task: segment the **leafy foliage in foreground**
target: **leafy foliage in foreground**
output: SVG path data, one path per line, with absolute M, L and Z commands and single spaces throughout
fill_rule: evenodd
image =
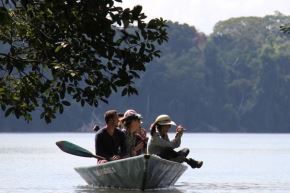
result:
M 113 91 L 117 92 L 120 87 L 123 95 L 130 95 L 138 93 L 134 86 L 134 80 L 139 78 L 139 71 L 145 71 L 145 64 L 160 56 L 160 51 L 155 47 L 167 40 L 166 25 L 162 19 L 152 19 L 148 23 L 144 22 L 145 17 L 141 6 L 136 6 L 132 9 L 124 9 L 116 4 L 122 0 L 68 0 L 11 1 L 7 0 L 0 3 L 0 43 L 5 49 L 0 52 L 0 102 L 2 110 L 6 112 L 5 117 L 14 114 L 17 118 L 23 117 L 27 120 L 32 120 L 31 113 L 37 110 L 41 112 L 40 116 L 49 122 L 54 118 L 56 113 L 62 113 L 65 106 L 69 106 L 72 99 L 84 106 L 86 104 L 97 106 L 100 101 L 106 101 Z

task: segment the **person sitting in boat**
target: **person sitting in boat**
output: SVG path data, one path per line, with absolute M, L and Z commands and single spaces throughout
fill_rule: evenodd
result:
M 121 131 L 123 129 L 123 125 L 122 120 L 124 116 L 124 113 L 118 113 L 118 127 Z
M 150 130 L 151 138 L 149 139 L 148 146 L 148 153 L 157 155 L 164 159 L 165 159 L 178 162 L 185 162 L 193 168 L 199 168 L 203 165 L 203 161 L 197 161 L 191 158 L 186 158 L 186 157 L 189 153 L 189 149 L 185 148 L 177 152 L 174 149 L 179 147 L 181 143 L 181 138 L 185 129 L 182 126 L 178 125 L 178 127 L 174 121 L 170 120 L 172 119 L 167 115 L 159 115 L 151 126 Z M 174 139 L 170 141 L 168 136 L 168 132 L 170 128 L 172 125 L 177 126 L 176 131 L 176 134 Z
M 136 145 L 137 155 L 143 154 L 147 153 L 147 145 L 148 139 L 147 134 L 145 129 L 141 127 L 139 127 L 139 128 L 135 134 L 136 140 Z M 141 122 L 142 124 L 142 121 Z
M 121 130 L 117 128 L 118 126 L 118 115 L 116 110 L 110 110 L 106 112 L 105 112 L 104 116 L 106 124 L 103 128 L 97 131 L 95 138 L 95 145 L 96 155 L 98 155 L 107 158 L 104 160 L 98 160 L 98 163 L 104 163 L 110 161 L 121 159 L 127 155 L 126 148 L 125 136 L 124 134 Z
M 123 116 L 122 121 L 124 127 L 124 131 L 126 138 L 126 144 L 128 156 L 136 156 L 142 154 L 144 154 L 146 150 L 147 139 L 146 138 L 146 132 L 141 126 L 142 121 L 141 123 L 142 116 L 132 109 L 128 109 L 124 114 L 124 118 Z

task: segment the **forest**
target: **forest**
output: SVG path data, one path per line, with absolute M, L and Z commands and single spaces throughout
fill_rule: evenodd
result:
M 195 27 L 170 21 L 167 22 L 169 41 L 161 47 L 161 57 L 148 64 L 146 70 L 135 84 L 139 94 L 135 96 L 121 96 L 121 92 L 114 93 L 109 99 L 109 104 L 101 103 L 96 109 L 87 105 L 83 106 L 74 103 L 48 125 L 40 119 L 38 113 L 34 111 L 32 121 L 28 122 L 12 117 L 5 117 L 4 112 L 0 111 L 0 132 L 48 132 L 75 131 L 79 132 L 90 131 L 94 124 L 104 125 L 103 114 L 107 109 L 117 109 L 120 113 L 132 108 L 142 114 L 145 129 L 149 127 L 158 114 L 169 114 L 173 120 L 182 125 L 190 132 L 249 132 L 278 133 L 290 131 L 290 34 L 284 33 L 279 29 L 281 25 L 290 23 L 290 17 L 277 12 L 275 14 L 262 17 L 248 17 L 232 18 L 216 23 L 212 34 L 207 35 L 199 31 Z

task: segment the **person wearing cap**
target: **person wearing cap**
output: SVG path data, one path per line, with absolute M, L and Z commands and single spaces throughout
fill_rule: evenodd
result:
M 149 154 L 154 154 L 160 156 L 161 158 L 173 161 L 180 162 L 185 162 L 193 168 L 199 168 L 203 165 L 203 161 L 197 161 L 191 158 L 186 158 L 186 157 L 189 153 L 189 149 L 185 148 L 177 152 L 174 149 L 179 147 L 181 143 L 181 138 L 183 134 L 184 130 L 184 128 L 180 125 L 178 125 L 178 127 L 174 121 L 172 121 L 170 117 L 168 115 L 162 114 L 164 115 L 159 115 L 151 126 L 150 131 L 151 137 L 148 143 L 148 148 L 147 150 Z M 169 140 L 168 133 L 169 130 L 171 126 L 177 126 L 176 133 L 175 137 L 173 140 Z
M 122 121 L 126 138 L 126 142 L 127 152 L 130 157 L 139 155 L 145 153 L 146 149 L 147 140 L 146 137 L 146 132 L 141 126 L 142 120 L 141 122 L 142 116 L 132 109 L 128 109 L 124 114 Z
M 105 112 L 104 116 L 106 124 L 103 128 L 97 131 L 95 138 L 95 145 L 96 155 L 102 156 L 103 157 L 107 159 L 103 160 L 98 160 L 98 163 L 105 163 L 109 161 L 117 160 L 123 158 L 127 155 L 126 148 L 125 136 L 123 132 L 119 129 L 118 128 L 117 129 L 119 120 L 118 119 L 118 115 L 116 110 L 110 110 L 106 112 Z

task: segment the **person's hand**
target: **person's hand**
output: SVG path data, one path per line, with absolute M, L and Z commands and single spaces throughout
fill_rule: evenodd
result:
M 176 129 L 176 133 L 179 134 L 183 134 L 184 130 L 185 132 L 185 128 L 184 128 L 180 125 L 178 125 Z
M 133 155 L 131 156 L 136 156 L 137 154 L 138 153 L 134 150 L 132 150 L 131 154 Z
M 121 158 L 119 155 L 115 155 L 110 158 L 111 161 L 118 160 Z
M 135 145 L 134 151 L 136 152 L 144 148 L 144 143 L 142 142 L 140 143 L 136 146 Z

